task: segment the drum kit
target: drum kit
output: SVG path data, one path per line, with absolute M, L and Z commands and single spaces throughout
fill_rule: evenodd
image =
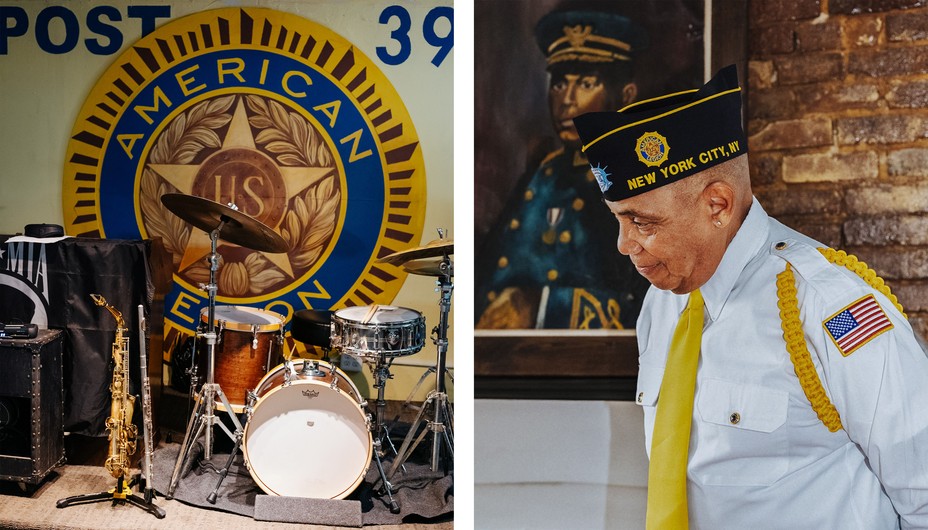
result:
M 399 451 L 394 447 L 385 419 L 385 388 L 394 359 L 419 352 L 425 341 L 425 319 L 419 312 L 405 308 L 381 305 L 347 307 L 336 311 L 299 310 L 292 323 L 294 338 L 323 349 L 322 360 L 294 359 L 284 353 L 284 316 L 247 306 L 216 306 L 219 240 L 268 253 L 286 253 L 288 246 L 284 239 L 261 222 L 239 211 L 234 204 L 224 205 L 203 198 L 181 194 L 166 194 L 160 199 L 169 211 L 211 236 L 209 283 L 199 287 L 208 294 L 207 306 L 203 308 L 195 339 L 205 347 L 195 349 L 191 387 L 194 404 L 168 487 L 167 498 L 172 498 L 179 482 L 181 471 L 193 456 L 195 443 L 204 435 L 203 459 L 212 459 L 214 426 L 218 426 L 233 441 L 233 448 L 207 501 L 213 503 L 237 453 L 242 450 L 245 464 L 258 487 L 270 495 L 343 500 L 360 485 L 372 462 L 376 464 L 392 512 L 399 513 L 390 480 L 429 432 L 433 434 L 431 469 L 435 471 L 442 460 L 442 447 L 447 448 L 446 456 L 453 460 L 453 415 L 445 387 L 448 318 L 453 278 L 453 245 L 439 229 L 439 239 L 423 246 L 390 254 L 377 261 L 402 266 L 408 273 L 436 277 L 440 293 L 440 322 L 431 333 L 438 352 L 436 365 L 423 374 L 436 373 L 436 387 L 425 400 Z M 366 413 L 367 402 L 349 377 L 329 360 L 330 350 L 359 357 L 371 365 L 378 397 L 373 415 Z M 294 473 L 292 447 L 326 456 L 315 460 L 304 472 Z M 388 474 L 383 461 L 388 445 L 394 454 L 393 465 Z M 197 392 L 197 364 L 205 365 L 205 379 Z M 223 412 L 228 416 L 228 426 L 217 413 Z

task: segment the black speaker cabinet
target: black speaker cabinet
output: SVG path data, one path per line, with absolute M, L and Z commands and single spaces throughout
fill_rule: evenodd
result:
M 0 480 L 16 481 L 35 485 L 42 481 L 53 468 L 64 463 L 62 342 L 64 334 L 59 330 L 41 330 L 35 339 L 0 339 Z

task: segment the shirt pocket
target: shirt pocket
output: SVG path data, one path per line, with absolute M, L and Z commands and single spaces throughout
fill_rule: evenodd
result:
M 646 407 L 655 407 L 657 402 L 664 373 L 664 365 L 650 362 L 641 362 L 639 369 L 635 399 L 636 404 Z
M 773 484 L 788 471 L 789 442 L 786 424 L 789 401 L 789 393 L 761 386 L 737 383 L 715 379 L 700 381 L 697 400 L 697 407 L 699 420 L 697 446 L 690 469 L 696 479 L 710 485 L 726 485 L 759 486 Z

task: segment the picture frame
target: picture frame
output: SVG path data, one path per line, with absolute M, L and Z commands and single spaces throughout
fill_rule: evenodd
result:
M 745 87 L 747 47 L 747 0 L 720 3 L 709 0 L 613 0 L 605 2 L 541 0 L 478 0 L 475 5 L 475 261 L 479 267 L 489 257 L 482 254 L 495 230 L 499 229 L 508 198 L 519 192 L 518 185 L 546 154 L 557 147 L 547 103 L 548 78 L 545 57 L 535 40 L 534 31 L 538 20 L 550 11 L 565 9 L 597 9 L 606 7 L 642 25 L 653 36 L 647 49 L 636 58 L 635 71 L 639 100 L 699 86 L 721 67 L 735 62 Z M 480 398 L 525 399 L 584 399 L 633 400 L 638 361 L 637 341 L 634 329 L 487 329 L 475 328 L 475 397 Z

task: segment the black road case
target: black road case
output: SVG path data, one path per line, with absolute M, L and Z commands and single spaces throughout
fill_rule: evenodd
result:
M 37 338 L 31 339 L 0 338 L 0 480 L 16 481 L 34 485 L 42 481 L 52 469 L 64 463 L 63 402 L 63 371 L 62 367 L 63 333 L 59 330 L 39 330 Z

